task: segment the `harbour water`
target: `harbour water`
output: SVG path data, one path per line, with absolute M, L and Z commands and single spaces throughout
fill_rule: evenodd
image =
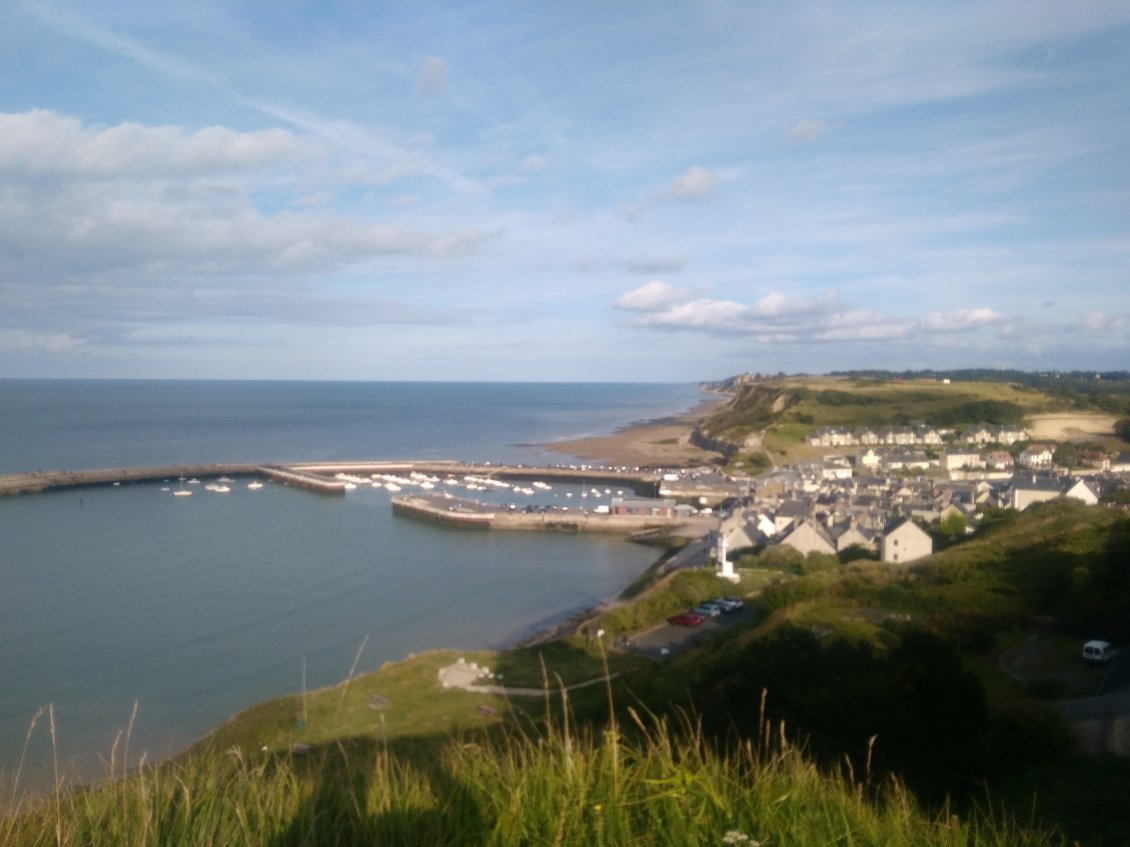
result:
M 253 702 L 299 689 L 303 659 L 312 688 L 344 679 L 363 640 L 362 672 L 427 648 L 499 647 L 617 593 L 653 560 L 655 551 L 607 537 L 459 531 L 392 516 L 385 490 L 360 488 L 343 498 L 321 497 L 271 483 L 255 491 L 238 479 L 226 495 L 197 489 L 192 497 L 172 497 L 178 482 L 81 489 L 0 499 L 0 769 L 10 777 L 19 761 L 29 723 L 39 706 L 54 705 L 59 753 L 85 776 L 95 775 L 137 700 L 132 750 L 167 756 Z M 198 461 L 269 461 L 374 458 L 451 458 L 543 464 L 567 460 L 535 445 L 563 438 L 611 431 L 622 424 L 687 409 L 700 399 L 695 385 L 542 385 L 0 381 L 0 472 Z M 50 747 L 42 725 L 30 744 L 23 782 L 30 785 L 50 772 Z

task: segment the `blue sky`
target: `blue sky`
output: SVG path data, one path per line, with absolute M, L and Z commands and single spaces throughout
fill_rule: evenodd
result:
M 67 377 L 694 381 L 754 370 L 823 372 L 854 367 L 1126 368 L 1130 366 L 1130 4 L 1123 2 L 555 2 L 135 2 L 131 0 L 8 0 L 0 33 L 0 377 Z

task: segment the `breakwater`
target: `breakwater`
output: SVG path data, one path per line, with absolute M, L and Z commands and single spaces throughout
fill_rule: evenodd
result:
M 657 494 L 660 477 L 656 472 L 627 472 L 596 468 L 542 467 L 466 463 L 454 461 L 352 461 L 328 463 L 295 463 L 264 465 L 244 463 L 210 464 L 190 464 L 83 470 L 51 470 L 0 475 L 0 496 L 34 493 L 50 490 L 133 482 L 149 482 L 191 477 L 206 478 L 228 475 L 255 475 L 320 493 L 341 494 L 346 490 L 344 481 L 334 478 L 336 474 L 419 473 L 446 475 L 473 474 L 482 477 L 502 479 L 545 479 L 563 482 L 617 483 L 641 494 Z
M 439 523 L 466 528 L 576 533 L 581 532 L 600 532 L 624 535 L 659 532 L 675 537 L 698 538 L 715 528 L 717 520 L 706 516 L 670 517 L 604 514 L 581 510 L 523 511 L 491 506 L 475 501 L 436 495 L 401 495 L 392 498 L 392 508 L 395 513 Z
M 42 492 L 49 490 L 132 482 L 147 482 L 177 479 L 181 477 L 216 477 L 224 475 L 249 475 L 258 473 L 259 466 L 252 464 L 184 464 L 182 465 L 154 466 L 65 471 L 61 470 L 41 471 L 0 475 L 0 496 Z

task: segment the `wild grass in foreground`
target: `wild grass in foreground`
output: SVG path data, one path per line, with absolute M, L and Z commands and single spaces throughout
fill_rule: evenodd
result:
M 234 748 L 153 767 L 95 787 L 59 791 L 28 806 L 0 808 L 0 843 L 7 845 L 362 845 L 736 845 L 882 845 L 1014 847 L 1058 843 L 1052 835 L 981 819 L 961 820 L 947 813 L 927 816 L 897 782 L 875 787 L 847 772 L 828 775 L 785 739 L 783 730 L 764 723 L 758 737 L 720 753 L 689 723 L 674 729 L 663 723 L 645 723 L 632 713 L 635 723 L 626 734 L 614 727 L 598 734 L 578 729 L 568 718 L 517 725 L 505 736 L 470 735 L 449 738 L 430 759 L 398 756 L 391 746 L 368 738 L 333 742 L 298 756 Z

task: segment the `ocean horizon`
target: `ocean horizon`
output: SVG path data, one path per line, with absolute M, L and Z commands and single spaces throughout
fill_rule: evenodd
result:
M 358 672 L 432 648 L 472 649 L 502 647 L 616 595 L 655 560 L 654 550 L 603 536 L 466 532 L 394 516 L 384 489 L 365 489 L 331 499 L 276 484 L 253 490 L 237 479 L 223 495 L 197 489 L 192 497 L 171 497 L 176 480 L 0 497 L 0 771 L 10 776 L 17 767 L 32 716 L 49 702 L 55 708 L 60 756 L 83 778 L 94 778 L 138 702 L 132 749 L 158 759 L 173 754 L 250 704 L 298 690 L 303 662 L 312 688 L 343 680 L 361 643 L 367 641 Z M 628 424 L 684 411 L 702 400 L 697 386 L 611 383 L 381 383 L 280 381 L 0 380 L 0 473 L 160 464 L 378 459 L 452 459 L 546 465 L 571 461 L 543 446 L 566 438 L 609 433 Z M 43 724 L 32 738 L 23 779 L 29 785 L 48 776 L 52 751 Z M 551 504 L 581 490 L 557 484 L 537 496 Z

